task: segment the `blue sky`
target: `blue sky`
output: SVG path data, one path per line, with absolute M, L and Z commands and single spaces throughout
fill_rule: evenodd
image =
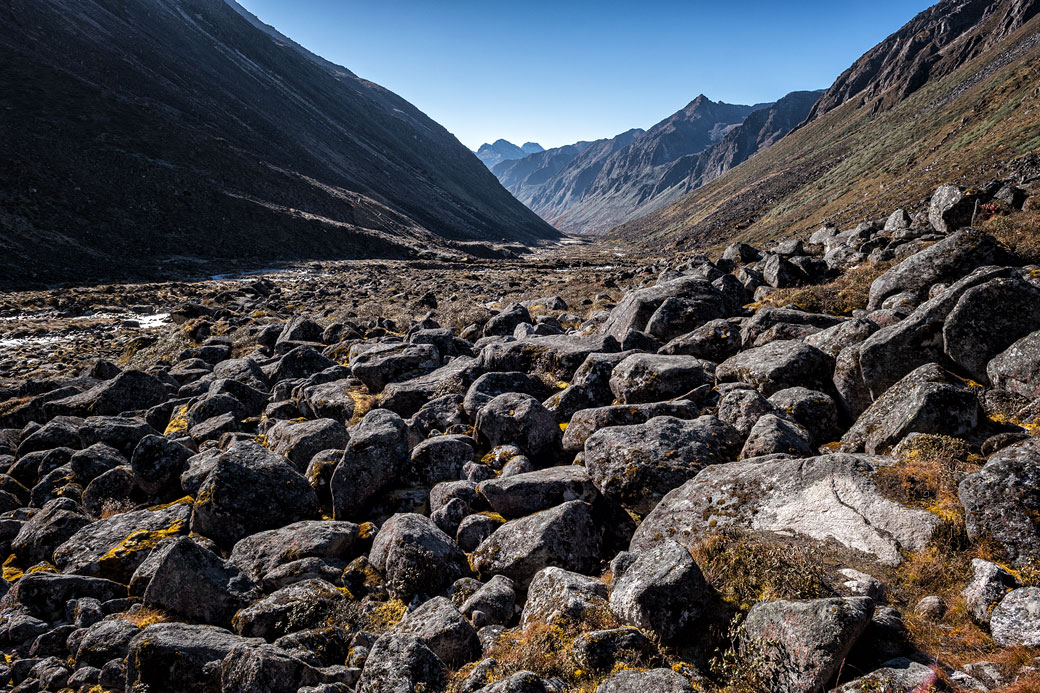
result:
M 515 142 L 536 141 L 547 147 L 611 136 L 633 127 L 646 128 L 673 113 L 701 93 L 714 100 L 748 104 L 775 100 L 793 90 L 826 88 L 853 61 L 932 3 L 925 0 L 824 0 L 759 2 L 682 0 L 628 2 L 573 0 L 518 2 L 458 0 L 238 0 L 247 9 L 309 49 L 405 97 L 472 148 L 501 137 Z

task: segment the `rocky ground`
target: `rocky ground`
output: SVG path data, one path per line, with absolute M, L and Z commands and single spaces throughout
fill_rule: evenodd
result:
M 4 555 L 0 605 L 0 678 L 14 691 L 520 692 L 1038 690 L 1040 680 L 1040 585 L 1040 271 L 1029 191 L 998 183 L 982 191 L 940 187 L 926 209 L 762 248 L 733 245 L 720 257 L 635 258 L 613 248 L 569 246 L 506 261 L 314 263 L 267 273 L 198 281 L 5 294 L 0 304 L 0 556 Z

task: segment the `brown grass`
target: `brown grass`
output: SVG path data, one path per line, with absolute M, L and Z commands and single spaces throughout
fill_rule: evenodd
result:
M 1024 264 L 1040 264 L 1040 211 L 1028 211 L 1003 215 L 996 215 L 984 222 L 982 227 L 997 240 L 1003 248 Z
M 105 519 L 120 514 L 132 511 L 138 506 L 132 502 L 125 499 L 110 499 L 103 502 L 101 510 L 100 519 Z
M 726 529 L 706 538 L 693 548 L 692 554 L 708 581 L 719 593 L 724 601 L 742 610 L 746 610 L 759 600 L 808 599 L 831 596 L 822 564 L 812 548 L 771 543 L 742 530 Z
M 760 303 L 761 307 L 779 307 L 787 305 L 793 305 L 804 311 L 816 313 L 825 313 L 833 315 L 850 315 L 854 310 L 866 308 L 870 287 L 874 280 L 894 265 L 895 261 L 886 261 L 881 263 L 859 265 L 848 270 L 835 280 L 825 284 L 799 288 L 780 289 L 773 292 Z
M 160 623 L 172 621 L 172 619 L 167 613 L 159 609 L 142 605 L 138 608 L 119 614 L 118 618 L 133 623 L 142 629 L 148 626 Z

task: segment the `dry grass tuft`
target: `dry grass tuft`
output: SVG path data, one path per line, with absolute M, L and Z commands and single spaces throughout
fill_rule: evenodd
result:
M 763 307 L 779 307 L 792 304 L 803 311 L 836 315 L 850 315 L 854 310 L 866 308 L 870 287 L 874 280 L 894 265 L 894 260 L 873 264 L 865 264 L 854 267 L 843 273 L 840 277 L 829 283 L 799 288 L 780 289 L 773 292 L 759 304 Z
M 826 573 L 813 548 L 783 545 L 766 541 L 742 530 L 726 529 L 706 538 L 693 548 L 692 554 L 708 581 L 719 593 L 725 602 L 747 611 L 757 601 L 787 599 L 809 599 L 831 596 L 831 590 L 827 587 Z
M 134 608 L 119 615 L 118 618 L 133 623 L 142 629 L 148 626 L 173 620 L 166 612 L 156 608 L 141 605 L 139 608 Z
M 998 241 L 1002 247 L 1024 264 L 1040 264 L 1040 211 L 1029 211 L 995 216 L 983 223 L 982 227 Z
M 100 519 L 105 519 L 120 514 L 133 511 L 137 506 L 131 501 L 124 499 L 108 499 L 102 505 Z

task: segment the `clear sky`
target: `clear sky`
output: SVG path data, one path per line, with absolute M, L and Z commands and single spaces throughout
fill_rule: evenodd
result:
M 647 128 L 678 110 L 701 93 L 714 100 L 748 104 L 775 100 L 793 90 L 827 88 L 850 63 L 931 4 L 928 0 L 790 0 L 753 1 L 645 0 L 636 3 L 605 0 L 238 0 L 249 11 L 314 52 L 405 97 L 472 148 L 501 137 L 518 144 L 533 140 L 547 147 L 612 136 L 634 127 Z

